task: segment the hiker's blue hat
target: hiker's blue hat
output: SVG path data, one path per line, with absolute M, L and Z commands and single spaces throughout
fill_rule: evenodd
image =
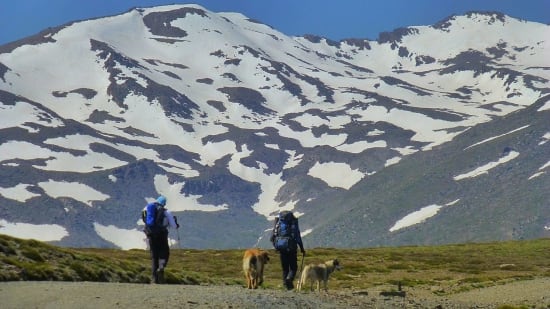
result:
M 159 204 L 163 206 L 165 206 L 167 201 L 167 199 L 163 196 L 159 196 L 156 201 Z

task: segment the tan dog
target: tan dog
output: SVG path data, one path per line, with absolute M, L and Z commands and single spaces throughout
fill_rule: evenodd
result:
M 244 254 L 243 259 L 243 271 L 245 276 L 248 289 L 257 289 L 259 285 L 263 284 L 263 279 L 264 265 L 269 261 L 268 252 L 257 249 L 247 249 Z
M 302 287 L 307 283 L 308 279 L 311 283 L 310 290 L 313 291 L 313 284 L 316 283 L 317 285 L 317 291 L 320 291 L 320 285 L 322 281 L 326 292 L 328 289 L 328 279 L 330 274 L 336 270 L 340 270 L 342 268 L 338 260 L 334 259 L 321 264 L 310 264 L 306 266 L 301 273 L 301 277 L 298 283 L 297 290 L 301 291 Z

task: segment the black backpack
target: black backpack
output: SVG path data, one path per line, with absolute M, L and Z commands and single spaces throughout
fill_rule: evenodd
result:
M 297 251 L 297 244 L 295 239 L 296 235 L 297 224 L 297 219 L 291 211 L 284 211 L 278 214 L 280 215 L 275 219 L 274 231 L 272 240 L 274 248 L 279 251 Z
M 144 232 L 147 236 L 160 233 L 168 231 L 167 230 L 163 223 L 165 216 L 165 210 L 163 206 L 157 203 L 150 203 L 142 213 L 142 219 L 145 224 Z

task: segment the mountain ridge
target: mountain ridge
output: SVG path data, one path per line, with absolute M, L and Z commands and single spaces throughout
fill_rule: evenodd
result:
M 71 23 L 50 32 L 36 45 L 20 42 L 0 47 L 0 101 L 2 105 L 0 199 L 2 232 L 22 233 L 21 223 L 30 224 L 32 229 L 55 230 L 52 241 L 67 246 L 131 247 L 144 245 L 138 215 L 145 202 L 161 194 L 168 196 L 168 208 L 181 217 L 185 246 L 201 248 L 267 246 L 264 233 L 277 210 L 292 209 L 302 217 L 305 237 L 313 246 L 337 245 L 322 236 L 338 230 L 325 218 L 333 218 L 343 226 L 356 226 L 355 232 L 365 229 L 361 216 L 348 223 L 345 214 L 322 204 L 321 200 L 341 199 L 345 209 L 362 212 L 370 208 L 365 203 L 352 207 L 347 204 L 360 194 L 359 185 L 401 165 L 403 160 L 427 155 L 484 123 L 492 123 L 537 104 L 538 111 L 523 116 L 521 127 L 547 114 L 548 102 L 534 104 L 550 91 L 548 66 L 543 57 L 550 44 L 545 38 L 550 26 L 522 21 L 497 13 L 477 13 L 451 17 L 440 25 L 397 29 L 383 41 L 342 40 L 336 44 L 316 36 L 288 37 L 273 28 L 233 13 L 213 13 L 197 5 L 174 5 L 133 9 L 121 15 Z M 419 201 L 407 206 L 401 197 L 402 210 L 380 203 L 390 213 L 371 211 L 378 235 L 369 240 L 346 241 L 345 233 L 338 237 L 347 246 L 401 244 L 386 222 L 397 222 L 406 210 L 429 206 L 426 189 L 417 188 Z M 528 226 L 530 232 L 511 235 L 504 231 L 497 237 L 540 237 L 548 234 L 543 214 Z M 536 192 L 541 200 L 528 207 L 535 214 L 548 206 L 544 193 Z M 493 164 L 494 154 L 485 151 L 486 162 L 477 158 L 468 164 Z M 537 134 L 541 142 L 546 139 L 544 121 L 538 119 Z M 536 182 L 549 183 L 544 164 Z M 449 190 L 466 181 L 445 179 Z M 409 241 L 419 241 L 420 232 L 412 232 Z M 470 145 L 481 142 L 479 135 L 470 137 Z M 522 159 L 520 155 L 496 166 Z M 247 225 L 231 230 L 243 219 Z M 438 205 L 439 216 L 448 208 Z M 451 243 L 455 236 L 443 233 Z M 443 201 L 450 204 L 459 197 Z

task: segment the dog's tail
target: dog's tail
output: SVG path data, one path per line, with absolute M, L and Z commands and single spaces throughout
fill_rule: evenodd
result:
M 243 269 L 245 272 L 245 276 L 248 271 L 256 271 L 257 265 L 257 257 L 255 256 L 251 256 L 244 259 L 243 260 Z
M 258 257 L 254 255 L 254 256 L 251 257 L 249 261 L 249 265 L 252 266 L 250 267 L 256 269 L 257 263 L 257 259 Z
M 250 273 L 254 279 L 258 274 L 258 266 L 257 268 L 258 261 L 258 257 L 256 256 L 252 256 L 249 261 L 249 269 Z

